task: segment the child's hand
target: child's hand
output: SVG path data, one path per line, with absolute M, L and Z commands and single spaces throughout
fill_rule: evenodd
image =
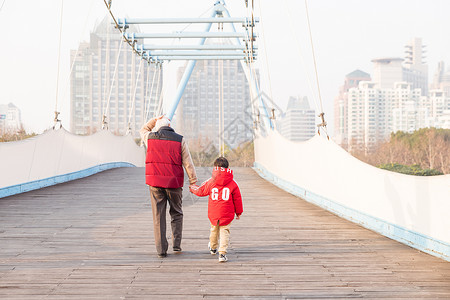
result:
M 193 190 L 196 186 L 195 183 L 194 185 L 190 185 L 189 187 L 189 191 L 192 193 L 194 193 Z
M 236 219 L 239 220 L 240 219 L 240 215 L 236 215 Z

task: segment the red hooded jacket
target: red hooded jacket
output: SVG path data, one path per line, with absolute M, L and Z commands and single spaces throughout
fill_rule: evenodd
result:
M 193 193 L 198 196 L 204 196 L 209 195 L 208 206 L 208 217 L 212 225 L 216 225 L 219 221 L 219 226 L 229 225 L 234 218 L 235 214 L 239 216 L 242 214 L 243 210 L 242 200 L 240 190 L 237 184 L 233 179 L 233 171 L 228 168 L 215 167 L 211 178 L 204 182 L 201 186 L 193 185 L 190 190 Z

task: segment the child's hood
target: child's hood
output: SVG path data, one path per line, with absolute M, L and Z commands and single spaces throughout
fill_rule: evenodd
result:
M 216 185 L 223 186 L 227 185 L 229 183 L 233 180 L 233 172 L 232 170 L 228 168 L 218 167 L 214 167 L 212 177 L 213 178 Z

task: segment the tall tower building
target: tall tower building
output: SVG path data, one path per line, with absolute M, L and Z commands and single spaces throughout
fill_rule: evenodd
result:
M 422 38 L 415 38 L 409 41 L 405 47 L 405 58 L 403 72 L 403 80 L 411 84 L 411 88 L 414 89 L 421 88 L 421 95 L 428 95 L 428 66 L 425 62 L 425 45 L 422 44 Z
M 136 136 L 146 118 L 145 114 L 149 111 L 149 117 L 153 116 L 156 104 L 154 100 L 148 106 L 148 94 L 147 77 L 152 78 L 155 71 L 155 67 L 140 59 L 125 42 L 121 42 L 121 37 L 111 23 L 109 17 L 105 17 L 102 22 L 98 24 L 90 36 L 89 42 L 81 43 L 78 50 L 71 50 L 71 63 L 73 63 L 73 71 L 71 75 L 71 113 L 71 132 L 77 134 L 90 134 L 101 129 L 103 116 L 106 115 L 107 128 L 117 134 L 124 134 L 129 131 Z M 154 89 L 153 99 L 159 92 Z M 131 28 L 134 32 L 138 32 L 138 28 Z
M 445 69 L 445 64 L 442 60 L 438 63 L 438 67 L 435 74 L 433 78 L 432 89 L 438 90 L 442 90 L 446 95 L 450 97 L 450 69 L 446 68 Z
M 376 83 L 372 82 L 362 81 L 357 88 L 351 88 L 348 93 L 348 134 L 347 138 L 349 146 L 348 147 L 349 150 L 360 150 L 371 151 L 378 142 L 384 140 L 389 133 L 389 125 L 388 113 L 389 103 L 388 90 L 378 88 Z
M 197 62 L 178 107 L 175 120 L 178 131 L 192 141 L 202 138 L 207 140 L 217 147 L 219 143 L 220 114 L 219 75 L 220 69 L 218 60 L 203 60 Z M 221 81 L 223 82 L 223 127 L 225 144 L 232 148 L 234 148 L 242 143 L 253 139 L 253 125 L 252 112 L 249 87 L 246 77 L 239 61 L 235 60 L 224 60 L 223 63 L 223 77 Z M 185 68 L 183 67 L 178 70 L 178 81 L 182 76 Z
M 314 136 L 317 128 L 315 122 L 316 121 L 315 110 L 310 108 L 309 102 L 307 97 L 290 97 L 288 103 L 287 108 L 285 112 L 277 123 L 280 134 L 286 138 L 292 141 L 304 141 L 308 140 Z
M 422 43 L 421 38 L 413 38 L 405 47 L 405 58 L 392 57 L 372 59 L 374 66 L 373 81 L 378 84 L 379 88 L 385 89 L 394 88 L 394 84 L 397 82 L 407 82 L 411 84 L 411 88 L 414 89 L 420 88 L 422 95 L 428 95 L 428 67 L 424 61 L 425 46 Z
M 401 58 L 390 57 L 388 58 L 378 58 L 372 60 L 373 64 L 373 82 L 377 84 L 379 88 L 384 89 L 390 89 L 394 88 L 394 83 L 403 81 L 403 69 L 402 65 L 403 59 Z
M 370 81 L 371 79 L 369 74 L 364 72 L 360 70 L 356 70 L 346 75 L 345 79 L 344 84 L 339 91 L 339 95 L 335 98 L 334 103 L 334 138 L 336 142 L 344 148 L 347 149 L 348 143 L 347 137 L 348 135 L 348 121 L 347 117 L 348 111 L 348 92 L 350 88 L 358 87 L 360 81 Z

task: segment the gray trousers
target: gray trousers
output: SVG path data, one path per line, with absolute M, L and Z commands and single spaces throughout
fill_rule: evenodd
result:
M 172 237 L 173 247 L 180 247 L 181 245 L 183 221 L 182 200 L 182 188 L 162 188 L 150 186 L 151 203 L 152 207 L 154 231 L 155 244 L 158 254 L 162 254 L 167 253 L 168 247 L 168 242 L 166 236 L 166 214 L 167 202 L 169 202 L 170 208 L 169 212 L 171 217 Z

